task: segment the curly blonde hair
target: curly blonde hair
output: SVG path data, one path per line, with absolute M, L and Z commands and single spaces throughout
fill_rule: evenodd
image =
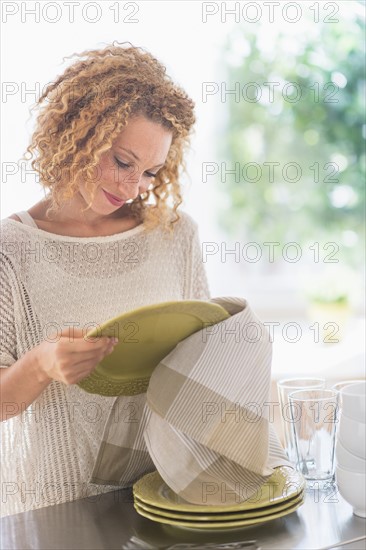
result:
M 130 205 L 131 215 L 145 224 L 148 229 L 158 225 L 172 229 L 173 224 L 180 219 L 177 210 L 182 201 L 179 179 L 180 169 L 186 170 L 184 153 L 189 144 L 191 131 L 195 122 L 194 103 L 182 88 L 174 84 L 161 63 L 143 48 L 135 47 L 129 42 L 119 43 L 115 41 L 103 49 L 85 51 L 77 55 L 83 59 L 76 62 L 47 87 L 36 103 L 38 107 L 47 99 L 49 103 L 43 107 L 37 118 L 36 127 L 26 152 L 35 157 L 30 164 L 39 175 L 42 187 L 50 189 L 51 204 L 46 213 L 47 217 L 58 209 L 63 202 L 73 197 L 78 190 L 79 177 L 83 174 L 86 180 L 85 185 L 93 197 L 86 209 L 90 208 L 95 193 L 94 170 L 102 154 L 110 148 L 114 139 L 128 123 L 129 118 L 140 114 L 172 131 L 172 142 L 165 164 L 153 180 L 147 192 L 137 197 Z M 172 221 L 171 214 L 172 210 L 177 217 Z M 60 173 L 70 177 L 60 179 Z M 168 198 L 172 199 L 172 207 L 168 205 Z M 148 204 L 151 197 L 154 205 Z

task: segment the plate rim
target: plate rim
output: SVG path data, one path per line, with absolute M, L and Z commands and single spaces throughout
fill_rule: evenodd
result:
M 185 523 L 181 521 L 170 518 L 156 516 L 142 510 L 134 503 L 134 507 L 137 513 L 146 518 L 156 522 L 186 528 L 198 529 L 200 530 L 234 528 L 244 527 L 258 524 L 281 518 L 295 511 L 304 504 L 304 499 L 293 506 L 286 509 L 275 514 L 271 514 L 257 518 L 250 518 L 246 520 L 244 519 L 236 521 L 218 522 L 203 522 L 200 524 L 190 521 Z
M 261 507 L 261 508 L 235 512 L 221 513 L 223 520 L 235 519 L 234 515 L 238 515 L 242 514 L 242 519 L 250 519 L 250 516 L 254 517 L 265 517 L 277 511 L 286 510 L 297 503 L 305 500 L 305 489 L 300 494 L 295 496 L 291 499 L 281 502 L 274 506 Z M 174 519 L 187 519 L 197 520 L 197 522 L 206 522 L 211 519 L 214 521 L 219 521 L 218 514 L 212 513 L 213 514 L 207 513 L 207 515 L 197 513 L 196 516 L 187 512 L 175 513 L 171 510 L 161 509 L 154 508 L 158 511 L 156 513 L 145 503 L 135 498 L 134 501 L 140 508 L 157 516 L 166 517 Z M 215 517 L 210 518 L 210 514 Z M 276 508 L 280 506 L 280 510 Z M 248 514 L 249 518 L 245 518 Z M 260 513 L 265 511 L 267 513 Z M 260 515 L 257 515 L 259 511 Z
M 94 328 L 84 336 L 95 336 L 98 334 L 92 334 L 96 331 L 106 329 L 110 325 L 126 316 L 127 317 L 134 315 L 140 315 L 145 312 L 156 309 L 167 309 L 173 305 L 182 304 L 188 305 L 197 304 L 205 304 L 205 306 L 213 307 L 218 312 L 221 310 L 227 314 L 229 319 L 230 315 L 224 307 L 219 304 L 203 300 L 189 300 L 173 300 L 164 302 L 160 302 L 153 304 L 149 304 L 145 306 L 141 306 L 132 310 L 130 310 L 108 320 L 99 325 L 99 328 Z

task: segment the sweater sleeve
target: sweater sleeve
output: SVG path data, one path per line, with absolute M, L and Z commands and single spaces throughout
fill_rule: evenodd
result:
M 188 299 L 205 300 L 210 300 L 210 291 L 207 276 L 202 258 L 202 248 L 199 236 L 198 224 L 191 218 L 191 221 L 193 230 L 190 239 L 189 266 L 189 275 L 188 273 L 189 282 L 188 289 L 189 287 L 188 295 L 184 298 Z
M 0 273 L 0 286 L 1 290 L 0 299 L 0 367 L 5 368 L 10 366 L 17 360 L 16 351 L 16 330 L 14 314 L 14 304 L 12 290 L 9 278 L 9 261 L 4 254 L 1 254 Z

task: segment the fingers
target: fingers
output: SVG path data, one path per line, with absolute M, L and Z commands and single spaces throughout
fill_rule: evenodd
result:
M 71 368 L 76 369 L 80 367 L 80 365 L 86 364 L 93 365 L 93 368 L 108 355 L 107 351 L 103 351 L 101 352 L 92 352 L 80 354 L 79 353 L 78 358 L 77 360 L 75 355 L 72 363 Z
M 65 335 L 59 342 L 59 346 L 55 355 L 59 356 L 58 365 L 58 372 L 55 371 L 55 378 L 60 380 L 66 384 L 74 384 L 81 380 L 90 374 L 98 364 L 108 355 L 112 352 L 119 339 L 107 337 L 100 337 L 90 341 L 87 340 L 83 337 L 79 337 L 69 342 Z
M 90 358 L 83 358 L 83 360 L 73 364 L 71 369 L 69 369 L 64 375 L 65 381 L 69 384 L 73 384 L 78 382 L 84 378 L 90 375 L 91 373 L 102 359 L 112 351 L 111 349 L 110 351 L 106 353 L 104 352 L 100 354 L 94 355 Z
M 74 343 L 77 343 L 69 350 L 73 353 L 80 354 L 90 352 L 91 354 L 101 350 L 107 350 L 111 346 L 113 347 L 118 342 L 114 342 L 114 339 L 109 337 L 101 337 L 94 340 L 86 340 L 83 338 L 74 339 Z
M 113 350 L 116 344 L 110 343 L 102 347 L 94 348 L 88 351 L 81 351 L 75 352 L 78 357 L 75 356 L 75 359 L 73 363 L 76 368 L 83 364 L 90 364 L 91 362 L 94 364 L 93 368 L 105 357 L 110 354 Z

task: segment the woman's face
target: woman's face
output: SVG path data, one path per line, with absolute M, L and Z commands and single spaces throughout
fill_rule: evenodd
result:
M 130 119 L 127 125 L 114 141 L 110 150 L 104 153 L 101 157 L 98 167 L 97 187 L 91 209 L 95 212 L 101 214 L 109 214 L 119 209 L 126 201 L 130 202 L 140 194 L 144 193 L 154 180 L 155 176 L 165 163 L 172 140 L 172 133 L 161 125 L 142 116 L 135 116 Z M 79 189 L 80 193 L 88 204 L 91 198 L 85 187 L 85 182 L 81 182 Z M 120 200 L 114 200 L 113 197 Z

